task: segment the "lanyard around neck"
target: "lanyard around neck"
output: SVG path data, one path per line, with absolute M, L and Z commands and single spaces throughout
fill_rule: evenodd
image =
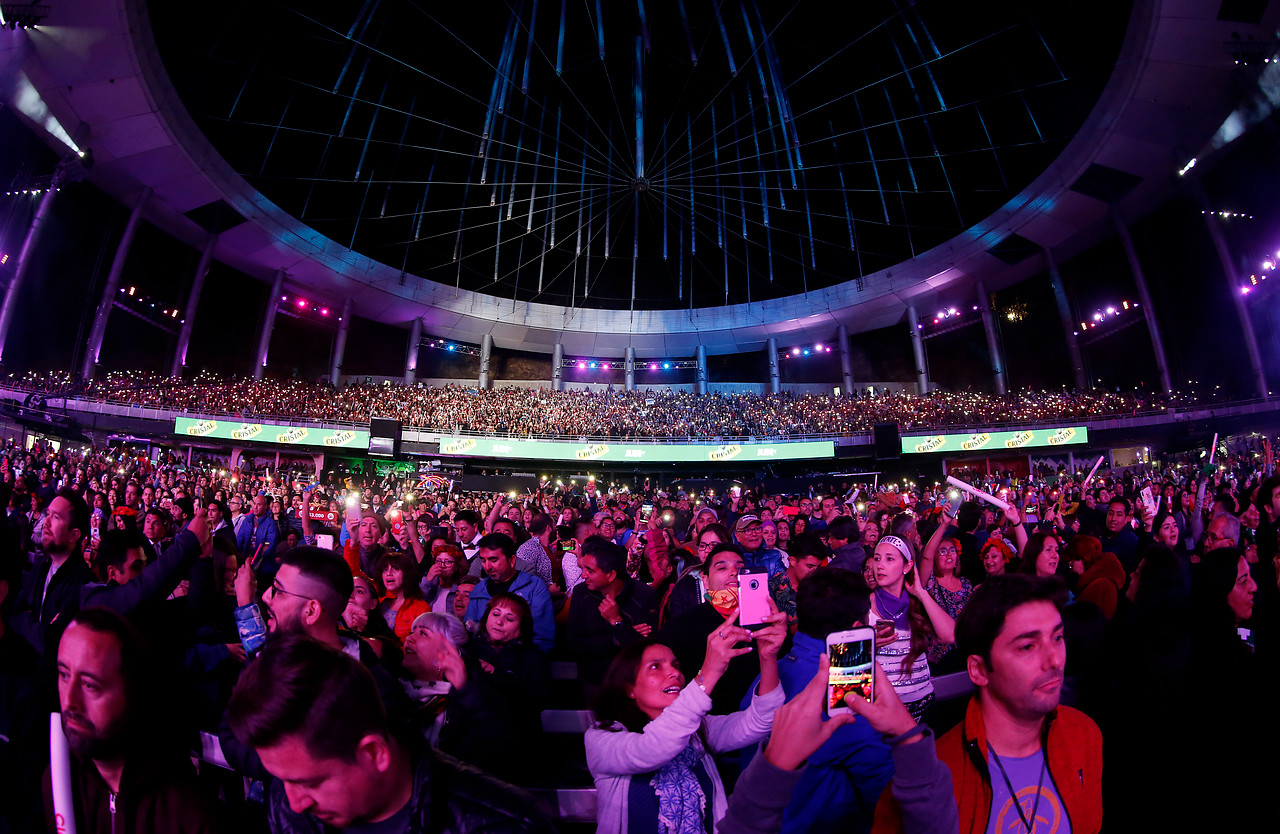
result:
M 1042 765 L 1037 788 L 1036 798 L 1033 804 L 1029 821 L 1023 810 L 1011 781 L 1007 774 L 999 757 L 989 745 L 989 750 L 992 758 L 995 762 L 1004 780 L 1012 802 L 1029 834 L 1032 834 L 1047 768 L 1047 756 L 1042 749 Z

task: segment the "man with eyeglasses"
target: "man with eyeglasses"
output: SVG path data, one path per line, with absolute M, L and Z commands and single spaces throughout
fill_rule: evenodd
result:
M 242 527 L 249 522 L 249 516 L 244 511 L 244 501 L 241 495 L 232 494 L 227 501 L 227 505 L 230 512 L 230 518 L 229 522 L 238 541 Z
M 261 595 L 261 607 L 257 603 L 255 570 L 237 571 L 235 583 L 237 608 L 234 613 L 239 635 L 246 654 L 254 656 L 267 641 L 269 633 L 304 634 L 359 661 L 370 670 L 388 713 L 404 712 L 405 694 L 382 664 L 376 650 L 370 643 L 341 627 L 343 615 L 352 596 L 354 584 L 352 573 L 343 559 L 332 552 L 318 547 L 301 545 L 290 549 L 280 557 L 280 565 L 270 584 Z M 262 778 L 261 765 L 235 738 L 225 720 L 219 732 L 227 759 L 240 771 L 255 778 Z
M 1240 520 L 1230 513 L 1221 513 L 1214 516 L 1209 523 L 1203 539 L 1203 552 L 1207 553 L 1217 549 L 1235 547 L 1240 539 Z
M 743 552 L 745 572 L 757 573 L 764 572 L 772 577 L 784 574 L 785 568 L 780 551 L 764 544 L 762 525 L 758 517 L 754 515 L 745 515 L 740 517 L 734 526 L 734 535 Z

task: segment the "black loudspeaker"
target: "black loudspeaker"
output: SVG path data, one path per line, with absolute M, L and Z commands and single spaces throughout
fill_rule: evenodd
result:
M 370 437 L 369 452 L 371 455 L 395 457 L 399 454 L 401 441 L 402 423 L 396 420 L 381 418 L 372 418 L 370 424 Z
M 883 423 L 875 425 L 873 430 L 874 440 L 874 452 L 876 460 L 898 459 L 901 455 L 901 442 L 899 432 L 899 427 L 897 423 Z

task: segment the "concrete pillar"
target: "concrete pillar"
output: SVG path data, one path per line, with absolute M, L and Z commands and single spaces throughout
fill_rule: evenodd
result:
M 1228 293 L 1234 305 L 1249 359 L 1256 396 L 1266 400 L 1270 396 L 1255 332 L 1236 271 L 1226 239 L 1220 224 L 1220 218 L 1210 210 L 1207 197 L 1200 181 L 1192 179 L 1192 186 L 1221 265 Z
M 283 286 L 285 273 L 283 269 L 278 269 L 275 273 L 265 307 L 254 368 L 254 380 L 261 379 L 267 362 L 271 336 Z
M 780 390 L 778 354 L 777 338 L 770 336 L 767 341 L 767 353 L 769 373 L 769 387 L 768 389 L 770 394 L 778 394 Z
M 244 449 L 237 447 L 233 447 L 231 451 L 230 460 L 230 468 L 233 470 L 239 470 L 239 466 Z
M 635 361 L 636 357 L 634 347 L 627 346 L 625 350 L 624 372 L 625 376 L 625 390 L 632 391 L 635 387 Z
M 186 463 L 187 466 L 190 467 L 192 463 L 193 449 L 194 447 L 189 445 L 187 448 Z
M 695 389 L 697 394 L 702 395 L 707 394 L 707 369 L 706 350 L 703 345 L 698 345 L 696 349 L 696 384 Z
M 1046 247 L 1043 251 L 1051 283 L 1071 361 L 1075 388 L 1079 391 L 1086 390 L 1087 384 L 1083 359 L 1076 323 L 1070 307 L 1064 285 L 1056 261 L 1050 249 Z
M 1007 393 L 1007 384 L 1005 371 L 993 314 L 990 305 L 990 299 L 983 282 L 979 281 L 977 285 L 978 304 L 991 360 L 996 392 L 1002 396 Z
M 123 270 L 131 245 L 144 210 L 152 194 L 152 190 L 149 186 L 143 188 L 132 210 L 116 250 L 105 284 L 102 297 L 94 316 L 86 352 L 82 363 L 81 378 L 87 380 L 92 378 L 94 369 L 99 360 L 100 353 L 109 317 L 114 304 Z
M 917 379 L 918 393 L 922 395 L 928 392 L 929 386 L 923 341 L 917 310 L 913 305 L 909 305 L 907 309 L 909 330 L 912 346 Z
M 54 180 L 44 193 L 33 217 L 20 251 L 14 273 L 4 297 L 3 304 L 0 304 L 0 359 L 2 359 L 8 332 L 16 307 L 18 296 L 23 282 L 30 267 L 31 258 L 38 243 L 59 184 L 59 176 L 55 174 Z
M 482 336 L 480 369 L 479 374 L 479 389 L 484 390 L 489 388 L 491 384 L 490 371 L 492 348 L 493 350 L 493 339 L 491 334 L 487 333 Z
M 837 336 L 839 347 L 842 376 L 842 394 L 846 397 L 852 397 L 854 386 L 848 329 L 846 325 L 838 325 Z
M 218 234 L 210 234 L 202 251 L 190 288 L 171 367 L 171 377 L 178 378 L 185 364 L 194 322 L 205 279 L 211 264 L 218 240 Z
M 1133 276 L 1149 332 L 1158 373 L 1163 390 L 1167 393 L 1172 391 L 1171 380 L 1166 356 L 1156 314 L 1145 279 L 1145 275 L 1128 229 L 1118 211 L 1113 208 L 1112 219 L 1126 254 Z
M 558 343 L 554 346 L 552 364 L 552 374 L 553 390 L 560 391 L 564 390 L 563 372 L 564 350 L 562 343 Z
M 336 387 L 339 383 L 344 358 L 345 348 L 352 318 L 352 301 L 349 297 L 344 302 L 334 345 L 330 375 L 331 384 Z
M 411 324 L 406 351 L 404 379 L 407 385 L 416 382 L 416 372 L 418 361 L 422 325 L 421 318 L 415 318 Z

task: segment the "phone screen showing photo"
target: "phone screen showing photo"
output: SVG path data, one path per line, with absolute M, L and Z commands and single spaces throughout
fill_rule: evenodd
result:
M 833 710 L 846 710 L 844 699 L 847 694 L 854 693 L 868 701 L 872 700 L 873 684 L 874 638 L 828 644 L 830 664 L 827 708 L 829 713 Z

